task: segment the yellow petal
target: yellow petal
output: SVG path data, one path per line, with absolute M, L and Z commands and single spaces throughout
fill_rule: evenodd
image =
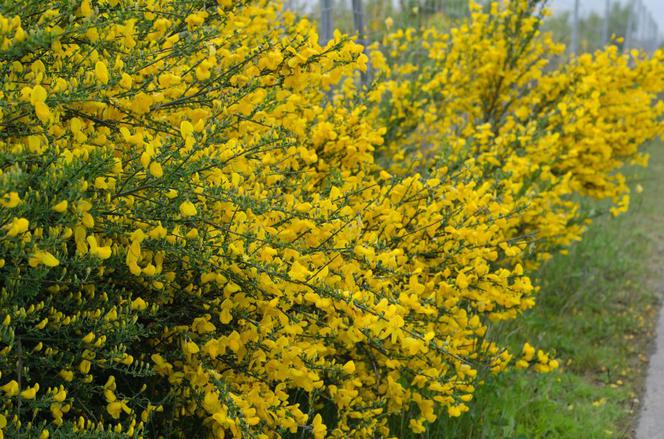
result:
M 102 61 L 97 61 L 95 65 L 95 75 L 98 81 L 103 84 L 107 84 L 109 80 L 109 75 L 108 70 L 106 64 Z
M 181 203 L 179 207 L 180 212 L 182 215 L 187 217 L 194 216 L 197 214 L 197 210 L 193 203 L 189 201 L 184 201 L 186 202 Z
M 161 166 L 158 162 L 153 161 L 150 165 L 149 168 L 150 174 L 156 178 L 159 178 L 163 176 L 163 170 Z
M 48 106 L 43 102 L 37 102 L 34 104 L 35 108 L 35 113 L 39 119 L 40 121 L 45 123 L 49 121 L 51 118 L 51 114 Z
M 2 386 L 0 386 L 0 390 L 1 390 L 5 393 L 7 397 L 12 397 L 17 395 L 19 391 L 19 387 L 17 381 L 13 380 Z
M 84 17 L 88 17 L 92 16 L 93 13 L 89 0 L 84 0 L 81 2 L 80 9 L 81 15 Z
M 105 246 L 103 247 L 99 247 L 93 251 L 92 252 L 94 255 L 103 260 L 109 259 L 112 254 L 112 250 L 110 246 Z
M 40 85 L 37 85 L 32 89 L 30 99 L 31 97 L 31 103 L 34 105 L 41 102 L 42 103 L 46 100 L 47 94 L 46 90 Z
M 42 251 L 44 252 L 40 252 L 39 256 L 40 262 L 48 267 L 54 267 L 59 265 L 59 260 L 56 258 L 50 253 L 46 251 Z
M 63 200 L 55 205 L 56 206 L 53 206 L 52 210 L 58 213 L 62 213 L 66 211 L 68 207 L 68 202 L 67 200 Z
M 180 132 L 183 139 L 185 139 L 189 137 L 193 132 L 193 125 L 188 121 L 182 121 L 180 127 Z

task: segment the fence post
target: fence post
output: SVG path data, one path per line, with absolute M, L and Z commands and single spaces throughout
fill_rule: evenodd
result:
M 575 0 L 572 20 L 573 20 L 572 26 L 571 45 L 571 51 L 573 56 L 577 56 L 579 52 L 579 5 L 579 0 Z
M 366 54 L 366 49 L 367 43 L 365 31 L 364 20 L 364 13 L 362 0 L 352 0 L 353 18 L 354 28 L 357 33 L 358 37 L 358 43 L 362 45 Z M 369 71 L 367 65 L 367 72 L 361 72 L 361 83 L 363 87 L 368 87 Z
M 331 40 L 333 35 L 333 25 L 332 8 L 333 0 L 320 0 L 321 15 L 320 30 L 319 41 L 321 46 L 325 46 L 327 42 Z
M 602 33 L 602 42 L 603 46 L 608 45 L 610 36 L 609 34 L 610 30 L 611 6 L 611 0 L 605 0 L 605 14 Z
M 652 23 L 653 29 L 653 39 L 651 51 L 654 52 L 658 47 L 660 42 L 660 38 L 659 27 L 656 21 L 653 19 Z
M 627 27 L 625 33 L 624 44 L 623 49 L 624 53 L 628 53 L 631 48 L 632 42 L 632 36 L 634 16 L 634 7 L 636 1 L 632 0 L 629 5 L 628 10 L 628 16 Z

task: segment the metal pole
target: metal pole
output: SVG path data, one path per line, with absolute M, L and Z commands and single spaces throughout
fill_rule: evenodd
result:
M 658 42 L 658 30 L 657 25 L 654 19 L 651 14 L 650 21 L 650 53 L 654 52 L 657 48 Z
M 643 30 L 644 14 L 645 10 L 641 1 L 637 0 L 638 10 L 637 19 L 635 22 L 636 27 L 635 29 L 636 37 L 635 42 L 637 48 L 643 48 L 643 34 L 644 36 Z
M 333 35 L 333 25 L 332 10 L 333 0 L 320 0 L 321 14 L 320 33 L 319 37 L 319 41 L 321 46 L 325 46 L 327 42 L 331 40 Z
M 333 37 L 333 19 L 332 14 L 333 0 L 320 0 L 321 17 L 319 39 L 319 44 L 324 47 Z M 332 101 L 333 97 L 333 87 L 331 87 L 325 91 L 328 101 Z
M 634 20 L 634 33 L 636 36 L 634 39 L 635 47 L 639 48 L 643 47 L 643 5 L 640 0 L 636 0 L 636 20 Z
M 644 48 L 647 52 L 650 52 L 652 48 L 652 40 L 653 42 L 652 33 L 652 20 L 650 15 L 648 15 L 646 19 L 645 25 L 645 29 Z
M 602 42 L 603 46 L 608 45 L 609 41 L 610 24 L 611 10 L 611 0 L 605 0 L 605 14 L 603 27 L 602 38 Z
M 653 21 L 654 29 L 653 31 L 654 35 L 653 51 L 658 49 L 660 42 L 660 36 L 659 27 L 657 23 L 658 22 Z
M 354 28 L 358 35 L 358 42 L 366 47 L 364 24 L 364 13 L 363 9 L 362 0 L 352 0 L 353 16 Z
M 362 0 L 352 0 L 353 16 L 354 28 L 358 35 L 358 43 L 362 45 L 364 50 L 366 51 L 367 42 L 365 38 L 364 15 L 364 11 L 363 7 Z M 366 87 L 368 84 L 368 70 L 365 72 L 361 72 L 361 82 L 363 87 Z
M 632 0 L 629 6 L 627 26 L 625 34 L 624 47 L 624 52 L 626 53 L 631 49 L 633 37 L 632 33 L 634 25 L 633 25 L 635 14 L 634 10 L 635 6 L 635 2 L 636 1 Z
M 574 56 L 578 55 L 579 49 L 579 40 L 578 42 L 579 36 L 579 0 L 575 0 L 573 13 L 572 34 L 571 49 Z

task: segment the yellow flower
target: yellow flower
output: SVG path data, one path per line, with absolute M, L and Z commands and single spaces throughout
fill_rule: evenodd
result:
M 523 347 L 523 352 L 524 360 L 527 361 L 531 361 L 533 358 L 535 354 L 535 350 L 529 343 L 525 343 Z
M 52 116 L 49 107 L 43 102 L 36 102 L 34 106 L 35 108 L 35 113 L 39 119 L 40 121 L 45 123 L 50 121 Z
M 123 411 L 127 414 L 131 414 L 132 410 L 128 407 L 125 401 L 115 401 L 107 403 L 107 411 L 114 419 L 118 419 Z
M 98 246 L 95 236 L 89 236 L 86 239 L 89 245 L 90 249 L 89 247 L 90 254 L 103 260 L 110 258 L 112 251 L 111 246 Z
M 66 399 L 67 395 L 67 391 L 63 388 L 61 387 L 53 396 L 53 400 L 57 402 L 62 402 Z
M 14 237 L 27 231 L 29 227 L 29 220 L 25 218 L 14 218 L 11 223 L 8 227 L 7 232 L 7 236 Z
M 195 354 L 199 352 L 199 348 L 197 344 L 191 341 L 185 341 L 183 344 L 183 350 L 186 354 L 190 355 Z
M 37 252 L 30 257 L 29 262 L 30 267 L 36 267 L 40 265 L 44 265 L 48 267 L 55 267 L 59 265 L 59 261 L 57 258 L 47 251 L 38 250 Z
M 25 40 L 26 38 L 26 33 L 23 28 L 19 26 L 16 30 L 14 37 L 15 40 L 19 42 L 21 42 Z
M 469 280 L 467 276 L 462 272 L 459 272 L 456 278 L 456 282 L 457 286 L 461 289 L 465 289 L 468 288 L 469 284 Z
M 448 406 L 448 410 L 447 411 L 449 416 L 452 417 L 457 417 L 461 416 L 462 412 L 460 406 Z
M 21 200 L 17 192 L 12 191 L 7 194 L 4 195 L 0 201 L 0 205 L 1 205 L 6 208 L 14 208 L 18 206 L 21 202 Z
M 68 202 L 67 200 L 63 200 L 55 205 L 56 206 L 53 206 L 52 210 L 58 213 L 62 213 L 66 211 L 68 207 Z
M 211 74 L 209 69 L 202 65 L 200 65 L 195 69 L 196 79 L 200 81 L 204 81 L 210 78 Z
M 186 202 L 181 203 L 179 207 L 179 210 L 182 215 L 186 217 L 191 217 L 196 215 L 197 214 L 197 210 L 193 203 L 189 201 L 184 201 Z
M 353 361 L 348 361 L 343 367 L 344 372 L 348 374 L 352 374 L 355 373 L 355 365 Z
M 139 298 L 134 299 L 131 304 L 131 309 L 134 310 L 142 311 L 146 309 L 147 308 L 147 304 L 142 298 L 138 297 Z
M 321 439 L 325 437 L 327 430 L 327 426 L 323 423 L 321 414 L 316 414 L 313 420 L 312 427 L 312 433 L 315 439 Z
M 39 103 L 44 103 L 47 97 L 47 93 L 45 89 L 41 85 L 37 85 L 33 88 L 32 88 L 30 96 L 30 100 L 33 106 L 37 106 L 35 105 Z
M 131 76 L 126 73 L 122 73 L 121 79 L 119 83 L 120 86 L 125 89 L 129 89 L 131 88 L 133 84 L 133 80 Z
M 90 373 L 89 372 L 91 367 L 91 363 L 89 360 L 85 359 L 79 363 L 79 371 L 84 374 Z
M 518 360 L 515 364 L 515 366 L 519 369 L 526 369 L 529 367 L 529 363 L 526 361 L 522 360 Z
M 61 370 L 58 375 L 64 380 L 68 382 L 71 382 L 73 379 L 74 375 L 72 371 L 68 370 Z
M 193 331 L 202 334 L 212 332 L 215 330 L 215 326 L 207 318 L 199 317 L 194 319 L 194 321 L 191 326 Z
M 150 174 L 156 178 L 159 178 L 163 176 L 163 170 L 161 165 L 157 162 L 153 161 L 149 166 L 149 168 Z
M 186 17 L 185 20 L 190 30 L 203 24 L 208 14 L 204 11 L 200 11 Z
M 288 274 L 291 279 L 298 281 L 306 281 L 311 274 L 309 270 L 304 266 L 297 261 L 295 261 L 292 265 L 290 270 Z
M 278 50 L 273 50 L 268 52 L 261 61 L 260 66 L 271 70 L 276 70 L 282 62 L 284 58 L 282 53 Z
M 95 226 L 94 225 L 94 218 L 90 213 L 86 212 L 84 212 L 81 217 L 81 222 L 86 228 L 90 229 Z
M 206 392 L 203 402 L 203 407 L 210 413 L 214 413 L 222 409 L 217 393 L 213 392 Z
M 19 391 L 18 381 L 12 380 L 11 381 L 2 386 L 0 386 L 0 390 L 4 392 L 6 397 L 12 397 L 18 395 Z
M 181 122 L 180 129 L 181 137 L 186 140 L 193 132 L 193 126 L 190 121 L 186 121 L 186 120 Z
M 107 84 L 109 80 L 109 74 L 108 69 L 105 62 L 101 61 L 97 61 L 95 65 L 95 75 L 98 81 L 102 84 Z
M 92 16 L 93 12 L 89 0 L 83 0 L 81 3 L 80 8 L 80 12 L 82 17 L 88 17 Z
M 37 393 L 39 389 L 39 384 L 37 383 L 32 387 L 28 388 L 20 393 L 21 398 L 30 400 L 31 399 L 35 399 Z
M 114 419 L 118 419 L 119 418 L 122 411 L 122 402 L 120 401 L 113 401 L 107 404 L 107 411 Z

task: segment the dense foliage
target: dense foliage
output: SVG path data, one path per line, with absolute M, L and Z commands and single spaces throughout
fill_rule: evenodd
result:
M 387 436 L 390 416 L 411 411 L 410 428 L 419 433 L 439 416 L 461 416 L 468 408 L 480 373 L 499 372 L 512 365 L 546 372 L 557 367 L 557 361 L 526 343 L 522 352 L 510 353 L 489 331 L 493 320 L 513 319 L 536 303 L 529 275 L 551 253 L 580 238 L 587 221 L 579 205 L 581 197 L 611 198 L 615 215 L 627 209 L 629 188 L 619 170 L 624 164 L 646 162 L 638 147 L 662 133 L 660 93 L 664 90 L 664 55 L 625 57 L 612 48 L 565 63 L 552 62 L 562 49 L 539 34 L 540 10 L 537 1 L 515 0 L 474 15 L 449 35 L 432 30 L 396 29 L 367 51 L 340 34 L 322 48 L 312 22 L 282 11 L 276 1 L 188 0 L 16 0 L 0 6 L 0 395 L 0 432 L 10 437 L 127 436 L 168 437 Z M 372 85 L 365 91 L 357 79 L 372 58 Z

